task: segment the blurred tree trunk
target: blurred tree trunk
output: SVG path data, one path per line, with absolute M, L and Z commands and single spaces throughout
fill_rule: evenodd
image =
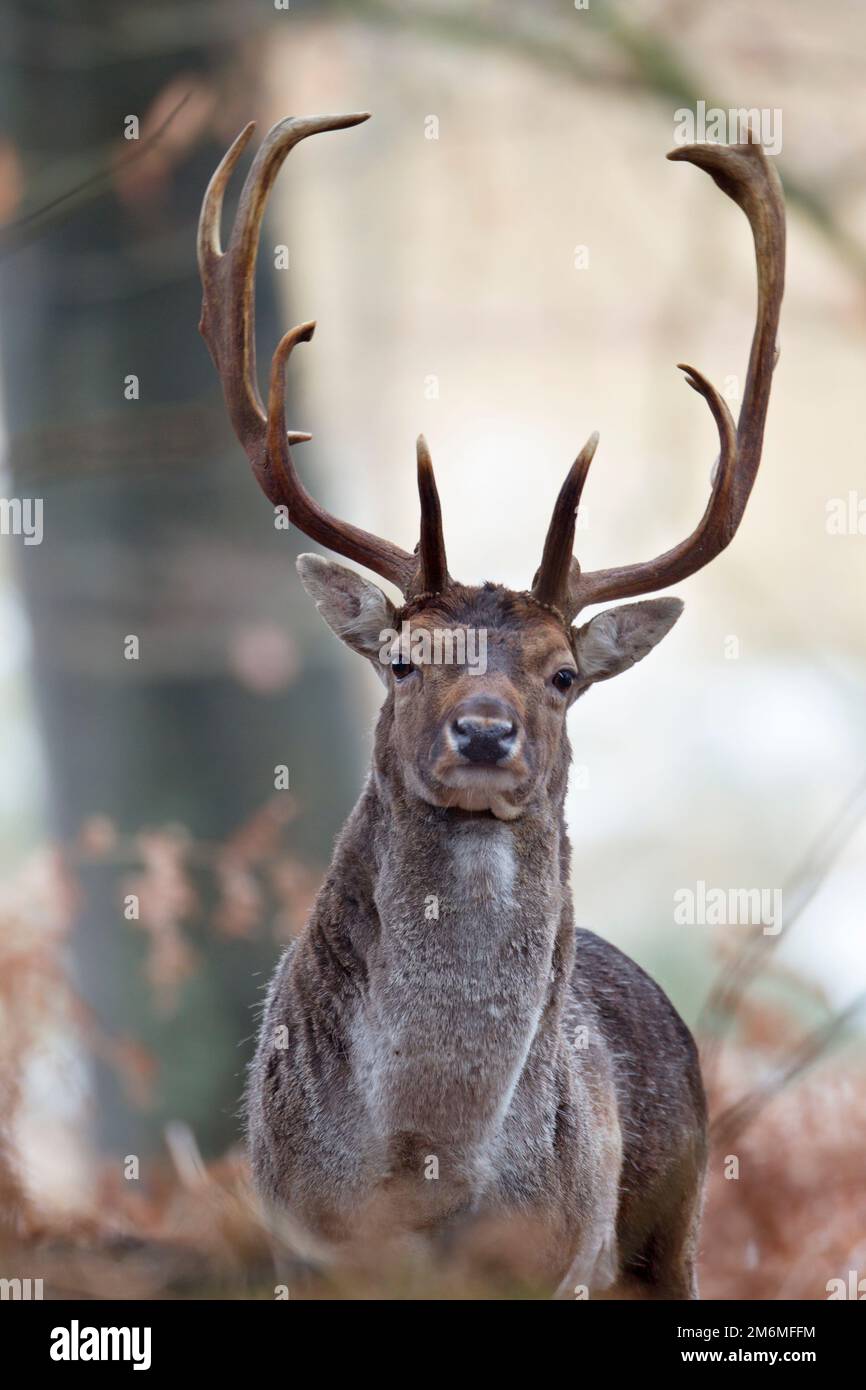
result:
M 302 812 L 288 833 L 300 857 L 322 864 L 357 780 L 356 742 L 341 672 L 308 668 L 293 567 L 296 539 L 278 532 L 228 426 L 209 356 L 197 332 L 200 298 L 193 246 L 200 197 L 222 149 L 210 138 L 198 141 L 148 197 L 119 197 L 117 184 L 7 257 L 2 265 L 2 381 L 13 495 L 44 498 L 44 544 L 18 548 L 20 583 L 33 628 L 33 674 L 48 769 L 54 831 L 69 842 L 89 816 L 105 816 L 126 833 L 175 822 L 208 841 L 221 841 L 274 795 L 274 767 L 285 762 Z M 151 1051 L 157 1064 L 154 1105 L 143 1111 L 130 1102 L 112 1070 L 97 1063 L 98 1138 L 104 1149 L 123 1154 L 148 1150 L 169 1118 L 189 1120 L 207 1153 L 219 1150 L 239 1132 L 236 1112 L 257 1000 L 277 953 L 268 934 L 236 940 L 201 930 L 193 943 L 201 965 L 181 987 L 178 1006 L 160 1015 L 144 971 L 148 934 L 123 918 L 121 874 L 88 870 L 73 947 L 79 986 L 110 1035 L 136 1038 Z M 57 171 L 58 191 L 75 183 L 82 157 L 122 139 L 125 116 L 143 113 L 174 79 L 207 81 L 232 55 L 194 25 L 208 23 L 209 7 L 192 7 L 180 49 L 166 42 L 136 53 L 126 8 L 94 2 L 75 8 L 10 0 L 3 21 L 4 133 L 22 160 L 27 195 L 48 169 Z M 271 264 L 264 256 L 258 296 L 259 338 L 269 349 L 278 337 Z M 262 662 L 277 637 L 278 671 L 265 689 L 255 689 Z M 124 379 L 134 373 L 140 383 L 140 400 L 124 399 Z M 140 637 L 140 660 L 124 659 L 124 637 Z M 173 7 L 148 6 L 154 35 L 165 18 Z M 250 23 L 254 13 L 241 4 L 235 21 Z

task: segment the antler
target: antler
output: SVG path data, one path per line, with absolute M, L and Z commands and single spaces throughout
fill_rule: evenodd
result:
M 572 559 L 577 511 L 588 472 L 599 441 L 599 434 L 594 431 L 576 459 L 557 497 L 545 542 L 541 564 L 534 580 L 532 592 L 537 601 L 548 606 L 560 606 L 567 591 Z
M 221 251 L 220 222 L 224 193 L 230 177 L 256 126 L 250 122 L 230 147 L 212 177 L 203 200 L 198 233 L 198 261 L 203 290 L 202 316 L 199 326 L 221 379 L 225 400 L 235 433 L 246 451 L 259 486 L 274 505 L 287 505 L 291 521 L 312 540 L 363 565 L 396 585 L 404 593 L 437 592 L 448 583 L 440 510 L 430 459 L 423 441 L 419 441 L 419 489 L 422 507 L 420 548 L 415 554 L 327 513 L 306 491 L 296 471 L 289 446 L 312 438 L 307 432 L 287 432 L 285 418 L 285 366 L 296 344 L 312 339 L 315 322 L 302 323 L 285 334 L 272 356 L 267 415 L 261 400 L 256 379 L 254 315 L 254 280 L 260 227 L 268 194 L 288 153 L 301 140 L 312 134 L 352 127 L 369 119 L 369 112 L 349 115 L 288 118 L 275 125 L 267 134 L 245 180 L 227 251 Z
M 651 561 L 583 574 L 572 555 L 576 509 L 595 446 L 587 445 L 572 469 L 556 503 L 533 593 L 539 600 L 562 609 L 570 622 L 578 611 L 589 604 L 648 593 L 685 579 L 715 558 L 731 541 L 742 519 L 759 465 L 772 376 L 777 356 L 776 339 L 784 284 L 785 216 L 781 182 L 759 143 L 750 141 L 732 146 L 700 144 L 674 149 L 668 159 L 691 162 L 709 173 L 718 187 L 743 208 L 752 229 L 757 265 L 758 295 L 757 316 L 741 410 L 736 428 L 727 405 L 712 385 L 696 369 L 682 365 L 688 384 L 706 399 L 719 431 L 720 454 L 708 505 L 698 526 L 687 539 Z

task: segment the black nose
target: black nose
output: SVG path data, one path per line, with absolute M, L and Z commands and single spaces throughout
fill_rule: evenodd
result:
M 475 764 L 493 766 L 505 759 L 513 749 L 517 735 L 517 724 L 503 703 L 481 697 L 463 703 L 456 711 L 451 723 L 451 733 L 457 749 L 466 760 Z

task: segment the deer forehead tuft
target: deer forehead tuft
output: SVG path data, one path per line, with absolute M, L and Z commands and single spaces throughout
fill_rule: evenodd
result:
M 441 594 L 427 597 L 420 603 L 409 602 L 398 611 L 398 619 L 431 627 L 442 626 L 458 626 L 484 628 L 493 634 L 510 632 L 555 634 L 561 639 L 566 635 L 562 623 L 551 613 L 543 609 L 526 594 L 489 582 L 479 587 L 455 584 Z

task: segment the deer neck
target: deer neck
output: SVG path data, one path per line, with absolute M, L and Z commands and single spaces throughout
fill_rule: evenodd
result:
M 376 1133 L 401 1149 L 406 1165 L 415 1164 L 418 1152 L 459 1154 L 459 1160 L 475 1170 L 489 1162 L 527 1065 L 555 1049 L 564 988 L 572 957 L 573 933 L 567 890 L 569 852 L 561 800 L 531 808 L 516 821 L 448 813 L 407 795 L 403 787 L 376 765 L 354 823 L 366 826 L 364 856 L 369 867 L 372 923 L 365 941 L 352 943 L 364 958 L 367 986 L 354 1024 L 353 1059 Z

